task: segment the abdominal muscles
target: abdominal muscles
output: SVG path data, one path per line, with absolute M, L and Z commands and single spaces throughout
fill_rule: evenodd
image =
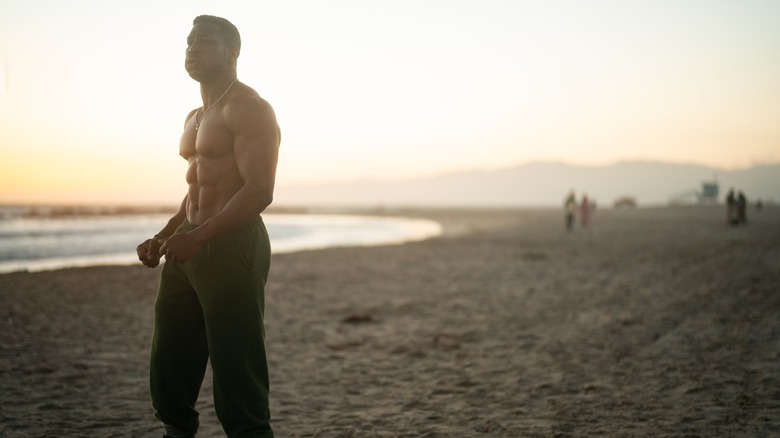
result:
M 186 177 L 189 187 L 188 191 L 187 214 L 188 221 L 197 225 L 201 223 L 220 212 L 228 202 L 243 185 L 243 181 L 239 174 L 232 153 L 222 157 L 210 158 L 199 157 L 190 159 Z

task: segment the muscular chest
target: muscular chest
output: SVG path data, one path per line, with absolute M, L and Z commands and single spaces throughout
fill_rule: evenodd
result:
M 232 152 L 233 148 L 232 136 L 225 126 L 218 123 L 207 123 L 204 121 L 196 132 L 194 118 L 192 118 L 186 126 L 181 138 L 180 145 L 180 155 L 184 158 L 188 160 L 199 157 L 206 158 L 215 158 L 223 156 Z

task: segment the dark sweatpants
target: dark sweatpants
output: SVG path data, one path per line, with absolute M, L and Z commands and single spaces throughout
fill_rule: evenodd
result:
M 215 410 L 222 426 L 229 438 L 250 437 L 273 437 L 270 421 L 268 368 L 264 343 L 264 289 L 270 265 L 270 246 L 267 231 L 260 217 L 230 233 L 216 237 L 203 246 L 197 256 L 184 263 L 166 262 L 163 268 L 155 306 L 155 322 L 151 353 L 150 378 L 152 400 L 156 416 L 177 433 L 194 434 L 198 427 L 198 412 L 194 409 L 209 357 L 212 365 Z M 195 227 L 185 221 L 175 233 L 184 233 Z

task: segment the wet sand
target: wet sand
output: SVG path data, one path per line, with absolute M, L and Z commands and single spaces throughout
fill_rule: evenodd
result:
M 780 436 L 780 207 L 750 212 L 748 227 L 727 227 L 720 206 L 596 211 L 592 229 L 565 232 L 561 210 L 414 210 L 386 212 L 441 221 L 446 234 L 427 241 L 385 247 L 341 248 L 275 255 L 267 293 L 267 346 L 270 359 L 273 423 L 278 437 L 609 437 Z M 159 271 L 138 267 L 100 267 L 0 275 L 0 384 L 0 437 L 158 437 L 163 434 L 151 411 L 147 386 L 148 360 L 154 296 Z M 200 398 L 201 437 L 224 437 L 214 412 L 208 375 Z

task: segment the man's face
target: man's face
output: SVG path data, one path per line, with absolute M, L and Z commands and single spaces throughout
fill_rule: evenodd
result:
M 199 23 L 194 26 L 187 39 L 187 47 L 185 61 L 185 67 L 190 76 L 195 80 L 200 81 L 221 71 L 229 66 L 231 62 L 231 55 L 232 51 L 226 46 L 220 34 L 216 25 L 209 23 Z

